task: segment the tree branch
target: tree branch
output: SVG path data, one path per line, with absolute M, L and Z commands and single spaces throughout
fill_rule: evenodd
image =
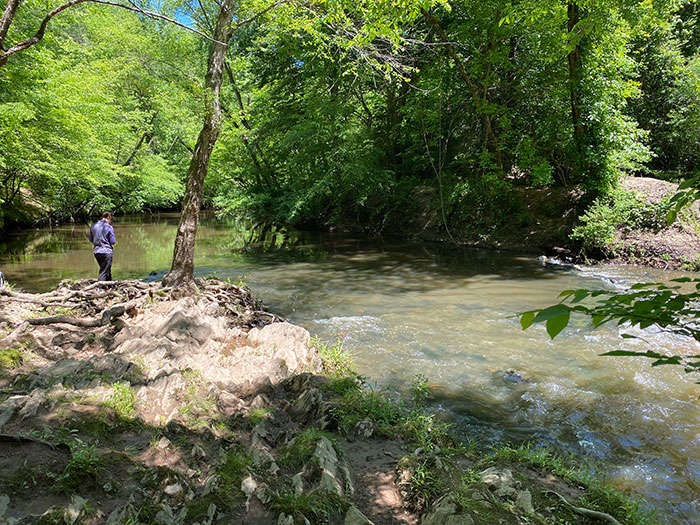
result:
M 289 0 L 278 0 L 266 8 L 247 19 L 237 22 L 233 27 L 234 31 L 242 26 L 254 21 L 258 18 L 264 15 L 275 8 L 287 2 Z
M 17 9 L 21 0 L 9 0 L 3 12 L 2 17 L 0 17 L 0 56 L 2 53 L 2 46 L 10 26 L 14 18 Z
M 89 2 L 117 7 L 142 14 L 154 19 L 163 20 L 196 34 L 210 41 L 225 45 L 221 42 L 216 40 L 201 32 L 159 13 L 143 10 L 128 0 L 133 6 L 128 6 L 123 4 L 106 0 L 72 0 L 59 6 L 48 13 L 42 21 L 39 28 L 34 36 L 11 47 L 6 51 L 0 50 L 0 68 L 7 64 L 9 57 L 18 52 L 23 51 L 36 44 L 43 39 L 47 27 L 52 18 L 61 12 L 69 8 L 82 3 Z M 0 20 L 0 44 L 1 44 L 12 22 L 16 8 L 19 3 L 19 0 L 10 0 Z M 275 6 L 274 5 L 259 14 L 263 13 Z

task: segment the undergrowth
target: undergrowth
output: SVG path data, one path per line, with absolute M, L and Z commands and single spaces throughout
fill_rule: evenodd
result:
M 19 367 L 22 363 L 24 358 L 24 354 L 21 348 L 17 347 L 13 347 L 5 349 L 0 349 L 0 369 L 13 369 Z
M 574 228 L 571 235 L 571 239 L 582 243 L 584 251 L 588 253 L 601 252 L 607 255 L 617 255 L 622 247 L 617 233 L 635 230 L 658 231 L 666 226 L 666 217 L 672 206 L 669 196 L 657 204 L 647 202 L 635 192 L 618 188 L 608 194 L 597 198 L 580 219 L 582 224 Z
M 292 490 L 285 488 L 273 495 L 272 508 L 278 513 L 283 513 L 292 516 L 294 520 L 302 523 L 310 519 L 314 523 L 327 523 L 333 516 L 342 516 L 350 506 L 347 499 L 332 491 L 318 489 L 308 493 L 297 494 Z

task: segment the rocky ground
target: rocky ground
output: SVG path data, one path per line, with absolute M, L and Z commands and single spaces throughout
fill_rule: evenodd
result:
M 0 288 L 0 523 L 133 524 L 276 524 L 315 523 L 374 524 L 571 523 L 644 523 L 633 516 L 635 506 L 601 486 L 576 478 L 548 455 L 507 448 L 485 458 L 456 443 L 443 425 L 421 409 L 419 400 L 409 404 L 388 393 L 372 391 L 348 366 L 347 357 L 336 348 L 312 342 L 307 331 L 270 314 L 245 288 L 217 281 L 200 281 L 188 287 L 170 289 L 138 281 L 100 283 L 90 281 L 64 282 L 55 291 L 37 296 Z

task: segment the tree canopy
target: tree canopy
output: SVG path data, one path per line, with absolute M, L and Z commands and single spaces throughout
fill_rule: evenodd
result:
M 404 220 L 426 188 L 434 188 L 431 198 L 449 222 L 476 216 L 496 223 L 513 211 L 509 191 L 515 186 L 580 185 L 590 201 L 613 188 L 621 174 L 645 174 L 679 181 L 698 172 L 700 148 L 700 63 L 697 1 L 639 2 L 513 0 L 455 1 L 250 1 L 234 3 L 221 87 L 221 134 L 212 152 L 202 205 L 286 224 L 315 225 L 355 220 L 376 231 Z M 183 194 L 186 174 L 209 99 L 204 81 L 218 7 L 216 2 L 159 2 L 160 18 L 86 1 L 54 15 L 40 42 L 10 56 L 0 73 L 0 219 L 9 224 L 46 220 L 80 219 L 104 208 L 119 212 L 176 208 Z M 17 10 L 0 43 L 5 51 L 33 36 L 49 11 L 62 3 L 8 0 Z M 153 3 L 123 4 L 155 12 Z M 171 19 L 200 33 L 188 32 L 163 18 Z

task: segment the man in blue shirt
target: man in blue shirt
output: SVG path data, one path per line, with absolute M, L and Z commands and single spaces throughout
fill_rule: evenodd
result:
M 113 245 L 116 244 L 116 240 L 113 227 L 111 226 L 112 216 L 112 212 L 104 212 L 101 219 L 90 228 L 89 240 L 93 243 L 94 247 L 93 253 L 99 265 L 99 272 L 98 281 L 112 281 L 111 271 L 113 256 Z

